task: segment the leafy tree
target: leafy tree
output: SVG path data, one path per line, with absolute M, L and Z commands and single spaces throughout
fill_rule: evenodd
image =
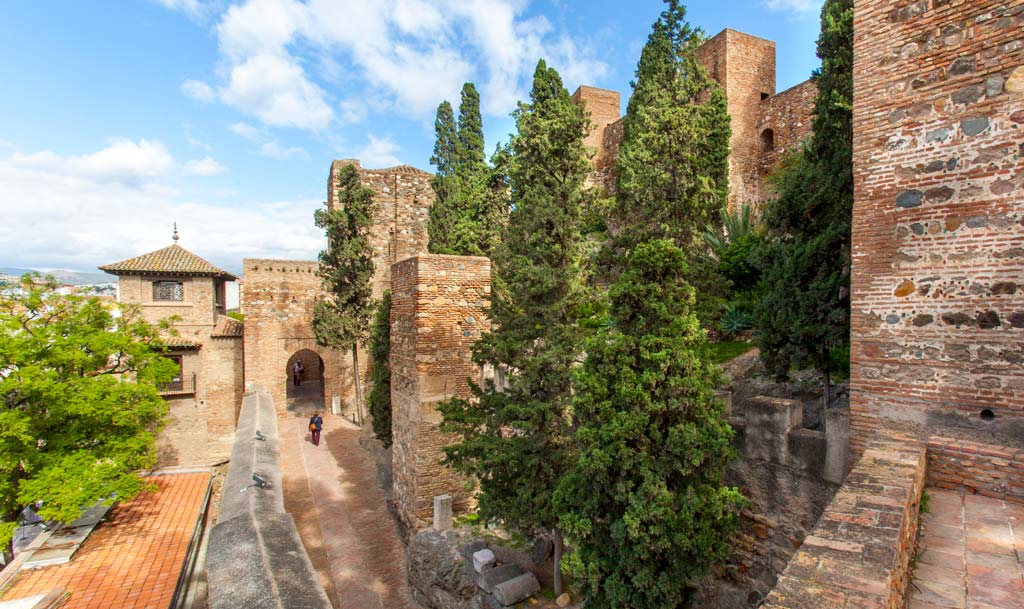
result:
M 329 248 L 320 252 L 318 274 L 328 295 L 326 299 L 317 301 L 314 306 L 312 325 L 317 344 L 341 350 L 352 349 L 355 396 L 359 420 L 363 419 L 363 399 L 359 373 L 358 344 L 366 335 L 370 319 L 374 311 L 371 282 L 374 271 L 373 250 L 368 238 L 375 208 L 374 191 L 362 185 L 357 169 L 352 165 L 346 165 L 338 173 L 338 199 L 333 207 L 328 206 L 315 212 L 315 226 L 325 229 Z
M 685 9 L 678 0 L 666 0 L 667 7 L 654 24 L 638 64 L 632 94 L 623 123 L 624 133 L 617 164 L 618 178 L 617 219 L 627 242 L 636 243 L 653 238 L 670 238 L 688 253 L 698 235 L 726 204 L 729 191 L 728 168 L 730 122 L 724 93 L 698 61 L 697 50 L 704 38 L 700 30 L 692 29 L 685 19 Z
M 559 512 L 552 505 L 552 493 L 572 460 L 573 446 L 569 415 L 572 369 L 582 351 L 583 333 L 577 319 L 587 300 L 580 226 L 585 197 L 584 182 L 589 170 L 583 138 L 589 122 L 582 110 L 574 105 L 557 72 L 540 60 L 536 68 L 530 102 L 520 105 L 515 114 L 518 132 L 511 142 L 511 184 L 513 207 L 504 238 L 495 258 L 495 283 L 503 288 L 495 291 L 491 312 L 494 328 L 474 345 L 474 362 L 510 371 L 508 386 L 500 391 L 490 381 L 483 387 L 474 386 L 476 401 L 454 399 L 441 405 L 443 430 L 459 434 L 461 440 L 446 448 L 446 461 L 458 470 L 476 477 L 480 484 L 479 509 L 484 519 L 501 521 L 509 529 L 532 533 L 538 529 L 555 530 L 555 591 L 561 593 Z
M 376 316 L 370 334 L 370 354 L 373 360 L 372 381 L 372 388 L 368 398 L 368 406 L 375 436 L 387 447 L 392 444 L 391 425 L 392 417 L 391 404 L 390 327 L 391 294 L 386 290 L 378 304 Z
M 589 608 L 629 608 L 672 609 L 686 605 L 693 595 L 691 585 L 713 563 L 728 554 L 728 540 L 738 524 L 737 512 L 744 500 L 737 490 L 721 486 L 725 469 L 734 452 L 730 443 L 733 433 L 725 419 L 723 403 L 713 394 L 720 381 L 717 368 L 706 357 L 704 332 L 692 311 L 695 290 L 683 280 L 687 270 L 684 252 L 670 240 L 644 241 L 626 256 L 624 268 L 610 290 L 610 326 L 587 342 L 585 362 L 576 376 L 574 410 L 580 452 L 572 470 L 559 486 L 554 500 L 574 550 L 567 563 L 584 588 Z
M 450 103 L 444 102 L 439 106 L 435 123 L 436 142 L 431 162 L 437 169 L 432 185 L 436 196 L 430 208 L 428 221 L 429 249 L 431 253 L 462 255 L 492 255 L 500 231 L 508 211 L 508 153 L 504 148 L 498 147 L 490 167 L 485 160 L 479 95 L 471 82 L 463 86 L 458 123 L 456 127 Z
M 818 53 L 823 65 L 814 77 L 818 89 L 812 138 L 797 155 L 785 161 L 774 180 L 778 198 L 769 205 L 764 216 L 769 238 L 758 254 L 764 274 L 766 295 L 758 315 L 757 340 L 767 367 L 779 377 L 785 377 L 792 366 L 812 366 L 823 372 L 826 408 L 829 403 L 830 368 L 834 353 L 849 348 L 849 283 L 853 187 L 852 159 L 853 31 L 853 0 L 827 0 L 822 9 Z
M 155 435 L 167 410 L 157 386 L 171 380 L 178 366 L 160 354 L 163 347 L 157 328 L 141 319 L 138 307 L 108 304 L 100 299 L 58 294 L 55 279 L 25 274 L 18 287 L 0 292 L 0 517 L 0 544 L 9 558 L 10 541 L 20 514 L 27 505 L 41 503 L 38 513 L 42 518 L 66 522 L 78 518 L 82 510 L 100 501 L 128 501 L 147 488 L 147 483 L 136 473 L 156 464 Z

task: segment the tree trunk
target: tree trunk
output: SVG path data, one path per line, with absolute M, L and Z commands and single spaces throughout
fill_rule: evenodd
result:
M 554 595 L 557 597 L 563 593 L 563 580 L 560 565 L 563 553 L 563 537 L 559 528 L 554 529 L 553 550 L 553 579 Z
M 354 344 L 352 349 L 353 361 L 354 384 L 356 404 L 356 414 L 359 426 L 363 426 L 363 402 L 361 384 L 359 372 L 358 351 L 358 345 Z

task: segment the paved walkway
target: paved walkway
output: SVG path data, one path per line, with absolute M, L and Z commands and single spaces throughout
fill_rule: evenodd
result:
M 1024 609 L 1024 505 L 973 495 L 965 495 L 940 489 L 928 488 L 928 512 L 922 515 L 922 525 L 918 545 L 918 555 L 909 592 L 910 598 L 908 609 L 956 608 L 961 609 Z
M 418 609 L 409 592 L 406 576 L 403 545 L 396 525 L 387 509 L 385 495 L 380 488 L 372 458 L 358 443 L 359 430 L 344 418 L 324 414 L 324 432 L 319 447 L 312 446 L 309 437 L 307 412 L 292 412 L 279 419 L 279 433 L 286 508 L 295 520 L 303 541 L 336 609 Z

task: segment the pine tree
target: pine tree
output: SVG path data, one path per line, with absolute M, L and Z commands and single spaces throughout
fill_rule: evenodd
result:
M 368 407 L 375 436 L 387 447 L 392 444 L 391 423 L 392 419 L 391 404 L 390 329 L 391 296 L 389 291 L 385 291 L 379 302 L 369 339 L 369 350 L 374 364 L 371 376 L 372 388 L 368 398 Z
M 769 236 L 759 255 L 767 292 L 758 315 L 757 340 L 767 367 L 781 379 L 793 367 L 813 366 L 823 373 L 826 407 L 830 396 L 830 372 L 833 354 L 849 345 L 849 283 L 853 189 L 852 155 L 853 33 L 853 0 L 827 0 L 822 9 L 818 53 L 823 65 L 814 78 L 818 88 L 812 137 L 798 155 L 786 161 L 775 177 L 778 198 L 770 204 L 764 217 Z
M 480 481 L 479 510 L 484 519 L 497 520 L 509 529 L 532 533 L 539 529 L 554 531 L 556 554 L 556 591 L 561 592 L 559 515 L 552 505 L 552 493 L 572 460 L 573 448 L 568 410 L 571 399 L 571 371 L 582 350 L 583 334 L 577 318 L 586 298 L 580 225 L 585 196 L 583 185 L 589 169 L 583 138 L 589 122 L 581 109 L 574 105 L 557 72 L 540 60 L 536 70 L 529 104 L 521 104 L 515 114 L 518 133 L 513 139 L 510 176 L 513 205 L 505 235 L 495 257 L 495 283 L 503 287 L 493 297 L 491 316 L 495 328 L 474 346 L 474 362 L 510 371 L 508 387 L 499 392 L 492 383 L 474 388 L 476 401 L 454 399 L 440 406 L 444 419 L 441 429 L 459 434 L 460 440 L 445 450 L 448 464 Z
M 463 88 L 457 127 L 454 121 L 450 103 L 444 102 L 439 106 L 435 123 L 436 142 L 431 162 L 438 169 L 432 184 L 436 197 L 430 208 L 428 222 L 428 248 L 431 253 L 461 255 L 491 255 L 499 231 L 508 210 L 507 169 L 497 166 L 503 155 L 499 147 L 491 167 L 485 162 L 484 143 L 478 93 L 472 83 L 466 83 Z
M 574 409 L 579 458 L 558 489 L 555 503 L 574 550 L 567 562 L 583 587 L 589 609 L 620 608 L 673 609 L 687 605 L 692 593 L 691 586 L 713 562 L 727 555 L 729 538 L 738 523 L 737 510 L 745 502 L 737 490 L 721 486 L 725 468 L 734 453 L 731 445 L 732 429 L 725 420 L 723 403 L 713 394 L 720 381 L 717 368 L 703 356 L 704 332 L 691 310 L 695 291 L 684 279 L 686 264 L 683 251 L 670 240 L 654 240 L 638 244 L 625 258 L 624 267 L 610 291 L 610 327 L 587 342 L 587 358 L 576 376 Z
M 373 250 L 368 238 L 375 207 L 373 190 L 362 185 L 358 172 L 353 165 L 346 165 L 337 173 L 338 199 L 333 207 L 328 206 L 315 212 L 315 226 L 325 229 L 329 248 L 320 252 L 318 274 L 328 295 L 326 299 L 317 301 L 314 306 L 312 325 L 317 344 L 341 350 L 351 349 L 352 354 L 356 405 L 359 418 L 362 422 L 363 400 L 359 373 L 358 344 L 366 335 L 369 322 L 374 310 L 371 282 L 374 273 Z
M 726 206 L 729 189 L 728 168 L 730 122 L 724 93 L 698 61 L 697 50 L 703 40 L 702 32 L 691 28 L 685 19 L 685 8 L 676 0 L 666 0 L 667 7 L 655 24 L 642 52 L 624 122 L 624 133 L 617 164 L 618 178 L 617 216 L 626 240 L 635 243 L 654 238 L 671 238 L 689 255 L 696 239 L 709 222 L 717 220 L 719 210 Z M 697 257 L 687 255 L 691 262 Z

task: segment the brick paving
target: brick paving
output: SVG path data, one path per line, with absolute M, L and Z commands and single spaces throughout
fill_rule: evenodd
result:
M 337 609 L 420 609 L 411 597 L 407 584 L 403 545 L 398 528 L 387 508 L 385 495 L 379 484 L 373 459 L 358 443 L 359 430 L 347 420 L 330 414 L 324 414 L 324 431 L 319 448 L 310 444 L 307 413 L 287 413 L 280 418 L 281 457 L 286 509 L 293 516 L 307 550 L 326 587 L 329 597 Z
M 1024 505 L 976 495 L 965 495 L 952 491 L 929 488 L 929 511 L 923 515 L 918 545 L 918 555 L 909 592 L 908 609 L 1024 609 Z
M 65 588 L 71 595 L 61 609 L 144 609 L 169 606 L 210 478 L 208 473 L 156 475 L 149 479 L 160 488 L 157 493 L 144 493 L 129 503 L 118 505 L 110 512 L 109 521 L 99 525 L 68 563 L 22 571 L 2 593 L 0 600 L 6 601 L 46 593 L 59 588 Z

